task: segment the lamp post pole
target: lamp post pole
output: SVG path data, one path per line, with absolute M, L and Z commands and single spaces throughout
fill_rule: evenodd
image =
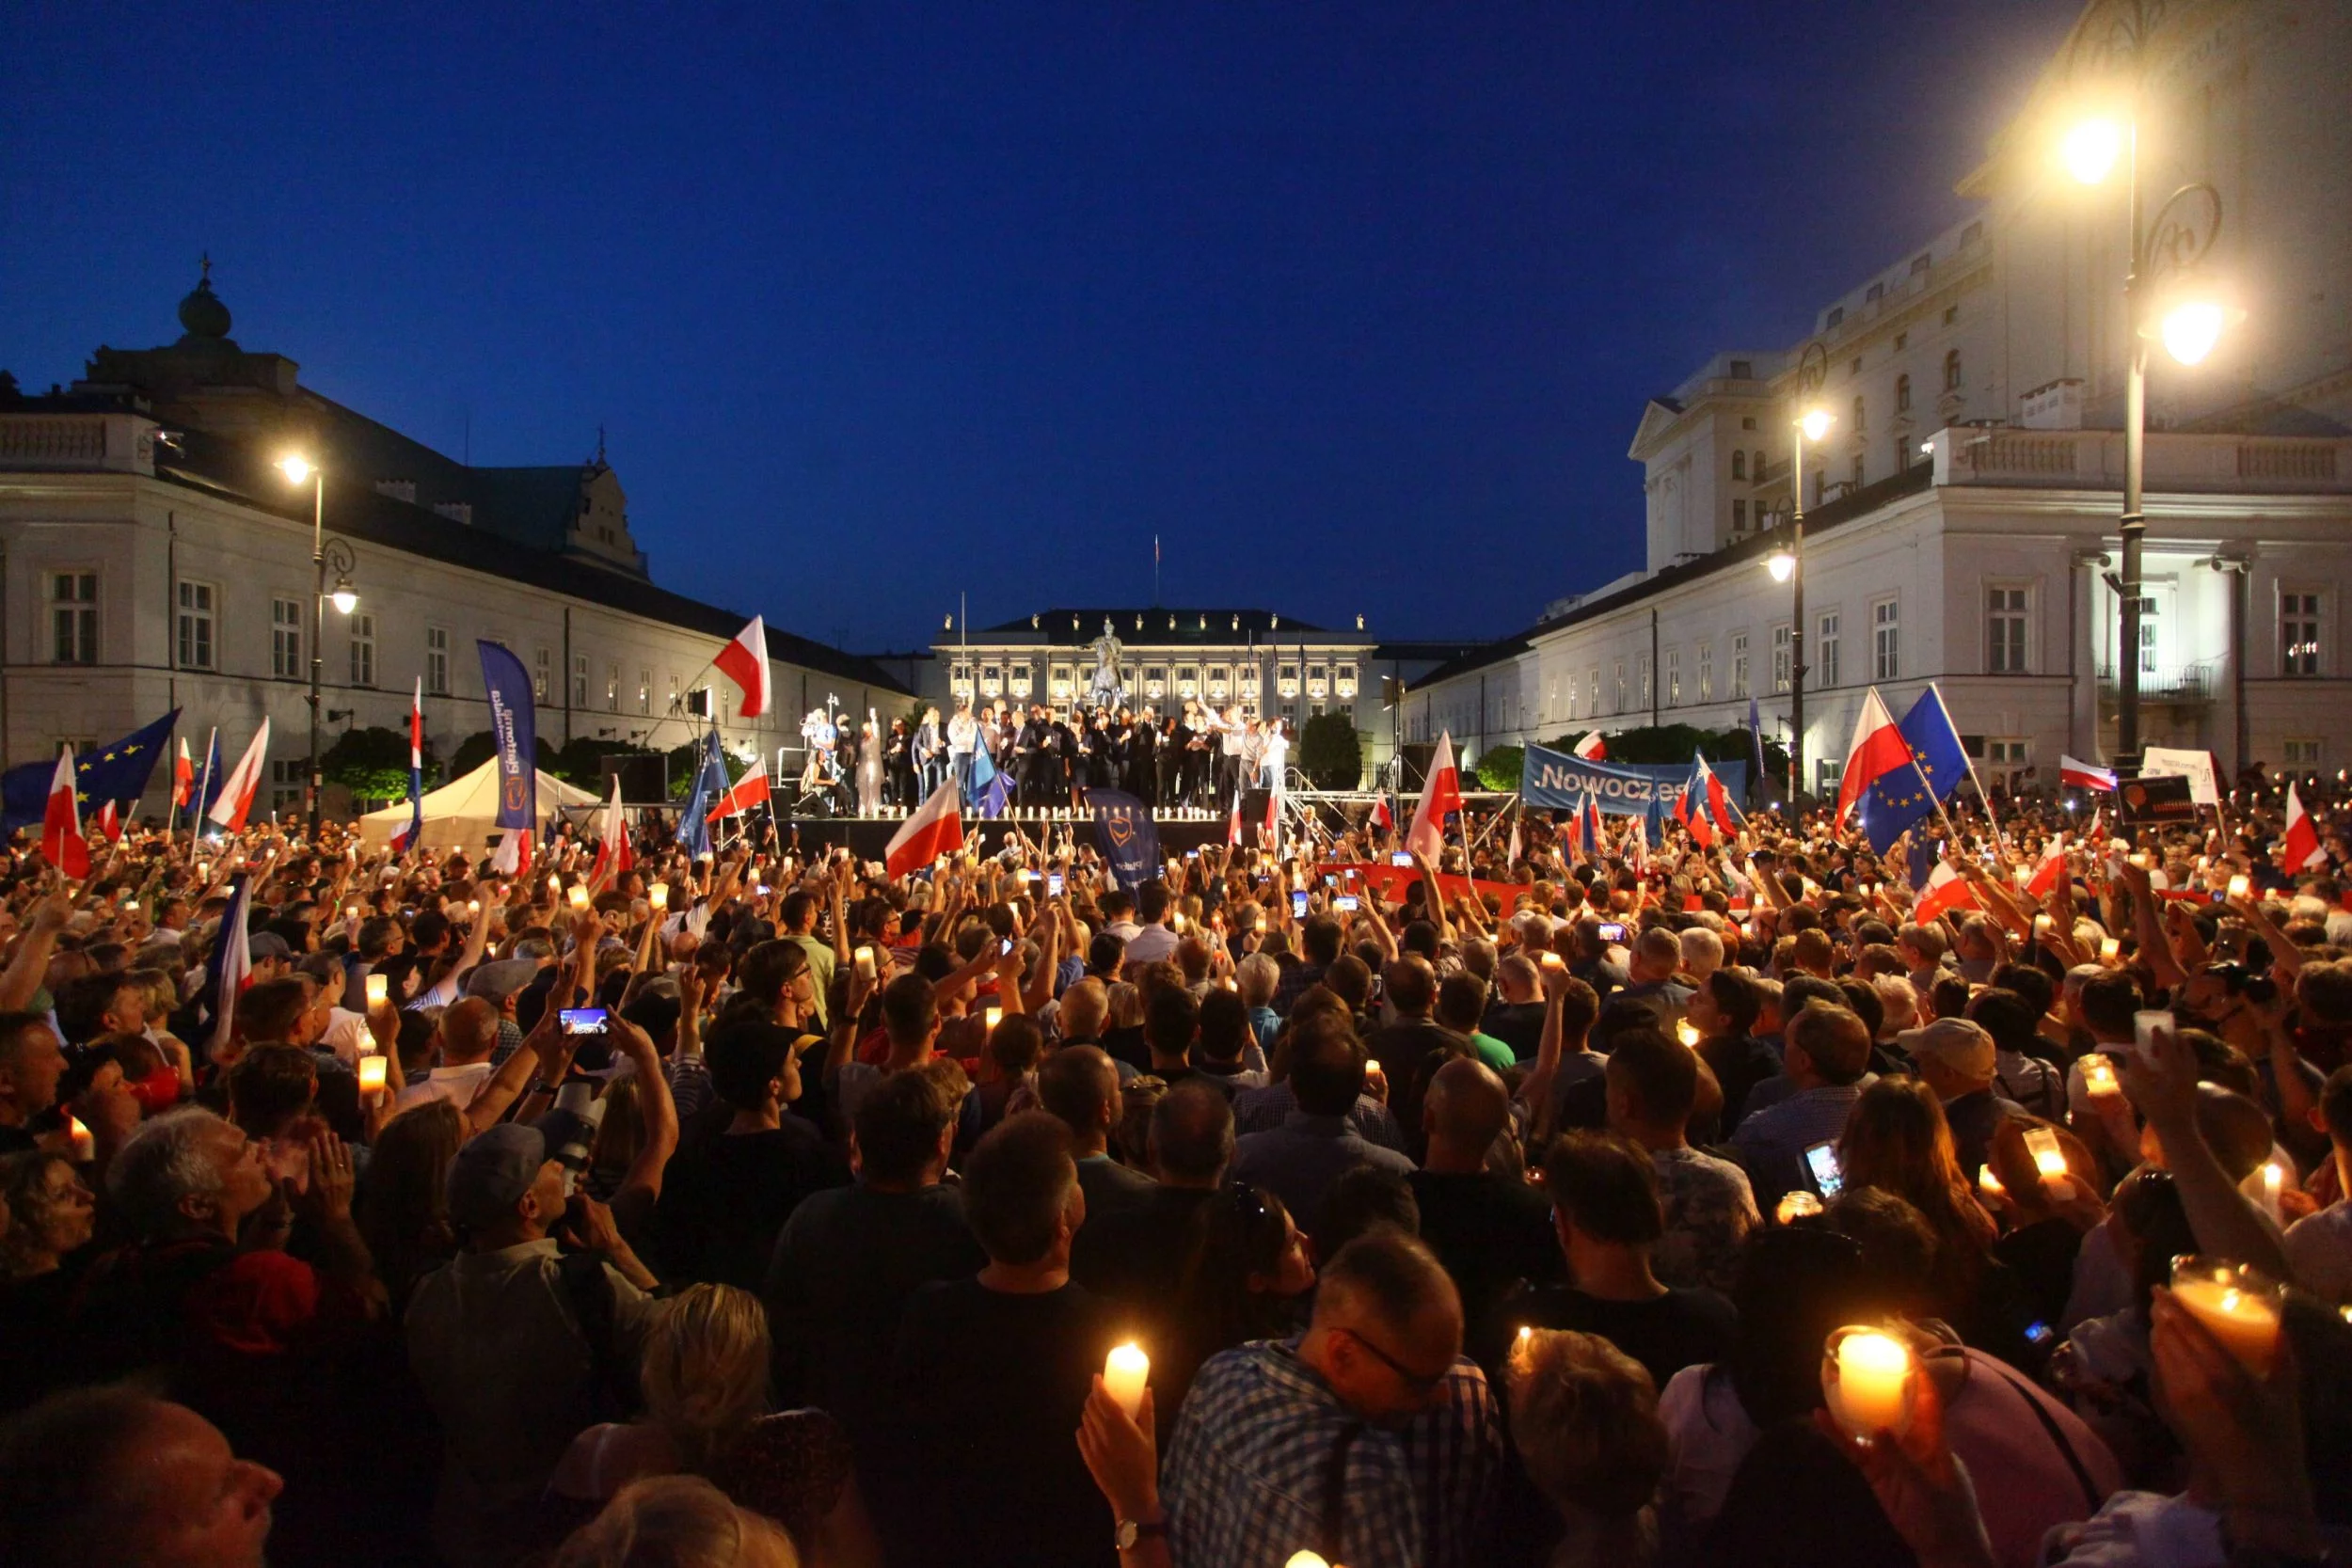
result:
M 322 780 L 320 748 L 323 620 L 326 591 L 325 546 L 323 531 L 323 469 L 313 468 L 314 519 L 313 543 L 314 586 L 310 632 L 310 683 L 308 695 L 309 721 L 307 811 L 309 838 L 315 846 L 321 826 L 321 799 Z
M 1792 815 L 1797 811 L 1802 797 L 1804 727 L 1804 705 L 1805 667 L 1804 655 L 1804 526 L 1803 455 L 1806 437 L 1801 423 L 1793 426 L 1791 552 L 1792 611 L 1790 685 L 1789 800 Z
M 2118 752 L 2134 757 L 2139 752 L 2139 691 L 2144 532 L 2143 484 L 2147 344 L 2139 330 L 2139 288 L 2144 254 L 2139 182 L 2137 165 L 2137 129 L 2136 115 L 2125 123 L 2124 134 L 2130 248 L 2124 293 L 2127 354 L 2124 432 L 2124 489 L 2121 517 L 2121 644 L 2118 659 Z

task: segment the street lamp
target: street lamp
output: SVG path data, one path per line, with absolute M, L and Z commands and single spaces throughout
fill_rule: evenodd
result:
M 2143 490 L 2147 342 L 2157 339 L 2177 362 L 2193 367 L 2207 358 L 2227 328 L 2245 316 L 2194 279 L 2191 270 L 2208 254 L 2218 234 L 2222 207 L 2217 188 L 2203 181 L 2180 186 L 2158 207 L 2153 219 L 2143 223 L 2137 152 L 2137 106 L 2129 115 L 2087 117 L 2062 132 L 2056 150 L 2059 163 L 2074 179 L 2087 185 L 2103 182 L 2121 162 L 2127 191 L 2130 252 L 2124 286 L 2125 316 L 2130 331 L 2125 390 L 2125 475 L 2121 518 L 2120 643 L 2117 653 L 2118 752 L 2128 755 L 2139 751 L 2139 692 L 2144 519 Z M 2130 71 L 2139 72 L 2149 35 L 2161 23 L 2163 10 L 2141 0 L 2115 0 L 2111 28 L 2086 25 L 2082 36 L 2128 54 Z M 2087 63 L 2103 71 L 2106 62 L 2095 59 Z
M 323 533 L 323 469 L 301 454 L 287 454 L 275 465 L 295 486 L 309 482 L 313 490 L 313 545 L 314 588 L 310 634 L 306 811 L 310 837 L 314 843 L 320 829 L 323 781 L 320 744 L 323 626 L 324 609 L 330 598 L 339 614 L 351 614 L 358 601 L 349 577 L 357 562 L 350 546 L 341 539 L 328 540 Z M 330 560 L 337 572 L 331 594 L 326 584 Z
M 1789 799 L 1792 810 L 1800 809 L 1803 797 L 1804 708 L 1804 607 L 1803 576 L 1804 521 L 1803 454 L 1808 443 L 1819 444 L 1836 421 L 1833 416 L 1819 406 L 1804 406 L 1792 423 L 1792 499 L 1788 542 L 1767 558 L 1767 570 L 1774 582 L 1792 584 L 1792 622 L 1790 639 Z M 1795 397 L 1802 406 L 1827 378 L 1826 347 L 1817 339 L 1801 352 L 1795 381 Z

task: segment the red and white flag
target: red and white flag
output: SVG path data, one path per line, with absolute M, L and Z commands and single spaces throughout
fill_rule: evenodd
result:
M 956 782 L 952 777 L 903 822 L 887 846 L 885 855 L 885 874 L 893 878 L 908 875 L 946 855 L 962 850 L 965 842 L 961 818 L 961 801 Z
M 2285 828 L 2282 843 L 2283 868 L 2290 874 L 2296 874 L 2327 859 L 2326 851 L 2322 848 L 2314 824 L 2301 804 L 2296 784 L 2289 783 Z
M 1565 855 L 1582 857 L 1587 853 L 1585 840 L 1583 810 L 1580 807 L 1572 816 L 1559 842 Z
M 1515 866 L 1523 859 L 1523 844 L 1519 816 L 1515 815 L 1506 848 L 1506 867 Z
M 123 836 L 124 825 L 117 802 L 111 800 L 103 802 L 98 815 L 98 827 L 101 833 L 110 844 L 119 844 Z
M 1422 795 L 1405 842 L 1407 848 L 1424 856 L 1436 867 L 1443 852 L 1445 816 L 1449 812 L 1458 814 L 1464 809 L 1450 733 L 1443 732 L 1431 760 Z
M 1587 793 L 1583 809 L 1583 838 L 1588 856 L 1597 860 L 1605 846 L 1602 816 L 1597 804 L 1597 793 Z
M 706 820 L 714 821 L 747 811 L 751 806 L 770 802 L 771 796 L 771 782 L 765 770 L 764 758 L 755 763 L 718 802 Z
M 264 718 L 239 764 L 228 776 L 206 818 L 230 834 L 243 832 L 254 800 L 266 758 L 270 730 L 270 720 Z
M 1707 814 L 1720 832 L 1727 837 L 1736 834 L 1740 816 L 1719 777 L 1712 770 L 1704 755 L 1697 758 L 1698 779 Z
M 621 793 L 620 776 L 615 772 L 610 797 L 602 814 L 598 847 L 591 874 L 591 885 L 599 885 L 628 871 L 635 863 Z
M 214 1018 L 208 1053 L 217 1053 L 233 1038 L 237 1000 L 250 982 L 252 964 L 250 956 L 248 925 L 251 912 L 251 880 L 248 875 L 240 875 L 233 880 L 230 902 L 221 918 L 210 975 L 214 989 Z
M 736 714 L 740 719 L 757 718 L 768 711 L 772 698 L 763 617 L 756 616 L 713 657 L 713 664 L 736 683 L 742 694 Z
M 1835 821 L 1841 823 L 1864 792 L 1883 776 L 1915 766 L 1911 747 L 1874 687 L 1868 689 L 1857 721 L 1840 781 Z
M 1979 908 L 1978 896 L 1970 883 L 1948 864 L 1938 862 L 1914 906 L 1913 919 L 1923 924 L 1953 910 Z
M 1375 800 L 1371 816 L 1374 825 L 1384 832 L 1394 831 L 1395 821 L 1387 794 L 1384 790 Z
M 2054 834 L 2049 845 L 2026 885 L 2026 894 L 2036 897 L 2047 896 L 2056 887 L 2064 872 L 2066 863 L 2066 847 L 2064 834 Z
M 2113 770 L 2080 761 L 2069 755 L 2061 754 L 2061 787 L 2074 787 L 2114 793 L 2117 788 L 2117 777 Z
M 195 777 L 191 757 L 186 739 L 183 736 L 178 742 L 178 753 L 174 766 L 172 789 L 170 803 L 175 810 L 186 807 L 192 796 Z
M 1237 792 L 1230 816 L 1228 829 L 1228 843 L 1230 847 L 1238 847 L 1242 845 L 1243 833 L 1241 800 Z
M 69 744 L 60 753 L 45 804 L 41 847 L 45 860 L 69 879 L 86 879 L 91 870 L 88 850 L 79 819 L 73 751 Z
M 520 878 L 528 875 L 532 864 L 533 833 L 530 829 L 505 831 L 492 858 L 489 867 L 495 872 L 512 878 Z
M 1715 832 L 1708 818 L 1701 798 L 1703 787 L 1695 776 L 1677 796 L 1673 815 L 1686 829 L 1695 845 L 1702 849 L 1712 847 L 1715 841 Z
M 1601 732 L 1596 729 L 1581 737 L 1573 747 L 1573 754 L 1589 761 L 1605 761 L 1607 757 L 1605 741 Z
M 1280 791 L 1269 790 L 1263 825 L 1263 837 L 1268 844 L 1279 847 Z

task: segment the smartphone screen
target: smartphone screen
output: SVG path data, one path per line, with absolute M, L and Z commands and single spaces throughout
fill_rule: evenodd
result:
M 1293 891 L 1291 895 L 1294 918 L 1304 918 L 1308 913 L 1309 895 L 1305 890 Z
M 1603 941 L 1613 943 L 1622 942 L 1625 939 L 1627 928 L 1623 923 L 1601 923 L 1597 928 Z
M 1013 949 L 1013 942 L 1009 939 L 1001 939 L 1000 943 L 1000 955 L 1009 955 Z
M 1398 867 L 1410 867 L 1413 863 L 1411 853 L 1407 851 L 1401 851 L 1392 854 L 1391 861 L 1392 865 Z
M 1809 1146 L 1804 1151 L 1805 1164 L 1819 1192 L 1825 1198 L 1835 1198 L 1842 1191 L 1842 1174 L 1834 1146 L 1825 1142 Z
M 560 1024 L 565 1034 L 577 1036 L 596 1035 L 606 1032 L 608 1025 L 607 1010 L 602 1008 L 566 1008 L 560 1011 Z
M 1049 896 L 1060 896 L 1064 891 L 1064 875 L 1057 871 L 1047 874 L 1047 891 Z
M 1358 895 L 1351 894 L 1340 894 L 1335 900 L 1335 907 L 1342 911 L 1354 912 L 1359 909 L 1360 900 Z

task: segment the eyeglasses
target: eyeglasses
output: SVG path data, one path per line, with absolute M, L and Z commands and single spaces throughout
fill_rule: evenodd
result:
M 1435 1374 L 1424 1374 L 1414 1371 L 1354 1329 L 1341 1326 L 1336 1331 L 1346 1335 L 1394 1373 L 1408 1391 L 1420 1397 L 1426 1397 L 1435 1393 L 1452 1372 L 1452 1365 Z

